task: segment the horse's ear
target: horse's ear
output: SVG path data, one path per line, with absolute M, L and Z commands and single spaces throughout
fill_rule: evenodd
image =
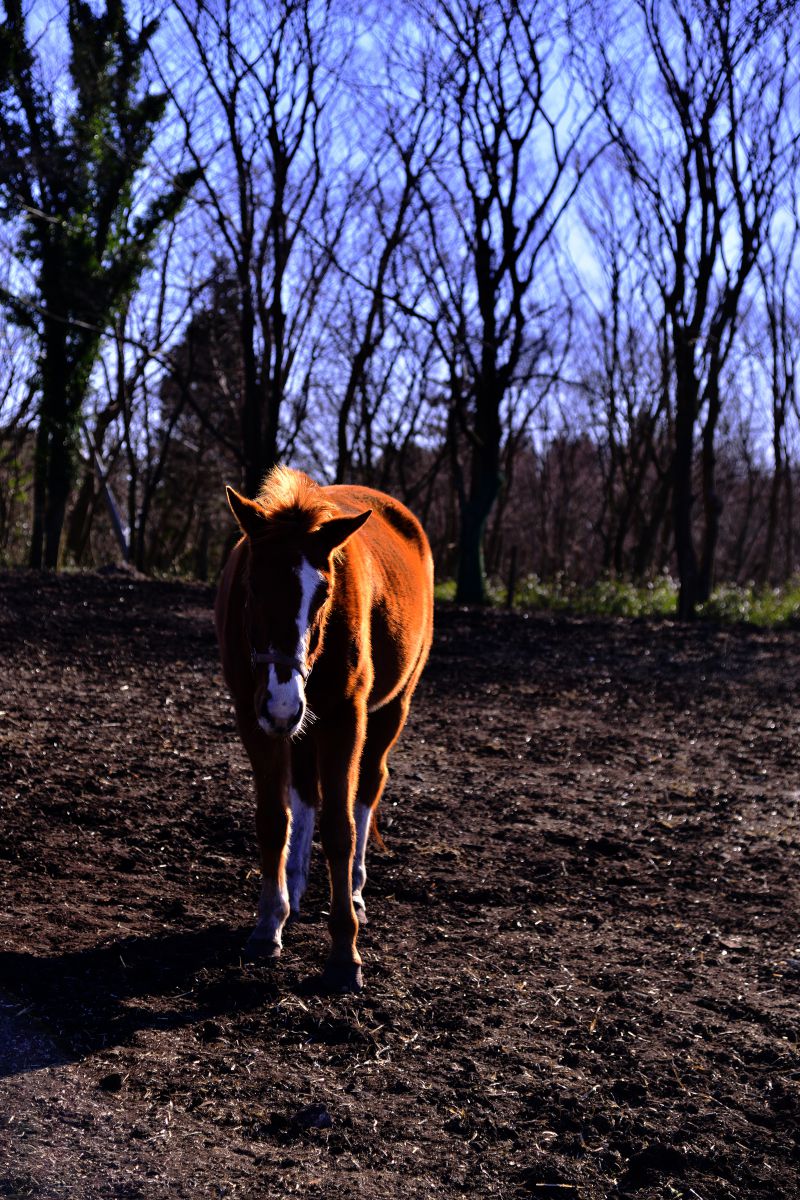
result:
M 247 536 L 253 537 L 263 531 L 266 518 L 262 509 L 254 502 L 241 495 L 228 485 L 226 485 L 226 493 L 229 506 L 243 533 Z
M 371 515 L 372 510 L 367 510 L 354 517 L 346 517 L 334 518 L 324 523 L 313 535 L 319 547 L 328 555 L 341 546 L 354 534 L 361 528 Z

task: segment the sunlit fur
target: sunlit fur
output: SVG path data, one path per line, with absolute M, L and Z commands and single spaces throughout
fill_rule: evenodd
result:
M 289 529 L 298 536 L 314 531 L 324 523 L 339 514 L 334 504 L 326 497 L 325 492 L 317 483 L 304 473 L 292 470 L 284 466 L 277 466 L 265 479 L 254 500 L 262 510 L 267 521 L 265 533 L 271 536 L 281 535 Z
M 362 913 L 363 845 L 387 777 L 386 759 L 406 720 L 411 698 L 428 655 L 432 634 L 432 562 L 427 540 L 417 520 L 405 507 L 381 492 L 355 486 L 320 487 L 304 474 L 281 467 L 271 472 L 253 502 L 228 489 L 229 502 L 244 535 L 232 552 L 220 584 L 215 615 L 224 674 L 234 700 L 239 731 L 253 767 L 257 794 L 257 830 L 262 862 L 264 913 L 250 940 L 251 952 L 273 958 L 280 950 L 282 926 L 274 918 L 286 893 L 286 863 L 290 824 L 290 792 L 309 807 L 320 807 L 320 834 L 331 877 L 331 950 L 325 980 L 334 987 L 358 988 L 361 981 L 353 884 Z M 299 696 L 301 673 L 310 670 L 303 694 L 306 707 L 301 725 L 291 731 L 259 728 L 264 704 L 269 715 L 269 681 L 291 681 Z M 264 664 L 254 673 L 249 658 L 256 638 L 258 652 L 279 654 L 299 666 Z M 353 876 L 356 829 L 353 810 L 359 801 L 358 862 Z M 322 582 L 313 603 L 307 602 L 315 571 Z M 292 706 L 283 700 L 279 713 Z

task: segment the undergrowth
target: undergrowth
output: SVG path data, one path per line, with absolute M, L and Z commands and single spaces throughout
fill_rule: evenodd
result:
M 668 618 L 675 616 L 678 594 L 677 582 L 665 574 L 643 585 L 615 579 L 600 580 L 590 585 L 578 585 L 562 577 L 549 581 L 530 575 L 519 581 L 513 606 L 518 609 L 582 616 L 611 616 Z M 766 588 L 753 585 L 724 584 L 715 589 L 709 601 L 698 608 L 699 617 L 727 624 L 741 622 L 768 628 L 800 624 L 800 577 L 781 588 Z M 500 607 L 506 604 L 506 587 L 494 581 L 489 587 L 490 604 Z M 455 597 L 455 580 L 436 584 L 436 600 L 453 601 Z

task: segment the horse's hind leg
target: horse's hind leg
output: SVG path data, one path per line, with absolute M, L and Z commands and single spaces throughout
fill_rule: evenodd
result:
M 389 774 L 387 763 L 389 753 L 403 728 L 408 714 L 412 688 L 408 690 L 368 716 L 366 742 L 362 757 L 359 784 L 355 808 L 356 844 L 352 875 L 352 893 L 353 903 L 359 922 L 366 923 L 366 912 L 363 896 L 363 889 L 366 882 L 366 851 L 370 827 Z
M 291 827 L 287 871 L 287 882 L 292 916 L 299 914 L 301 901 L 307 887 L 316 811 L 319 800 L 319 778 L 315 745 L 308 739 L 304 739 L 302 743 L 292 748 L 292 770 L 289 794 L 291 813 Z
M 353 857 L 356 839 L 353 813 L 358 781 L 358 766 L 362 756 L 366 725 L 366 715 L 362 706 L 356 702 L 351 705 L 343 704 L 335 719 L 323 724 L 316 736 L 318 755 L 321 795 L 320 830 L 322 845 L 328 863 L 331 886 L 331 905 L 329 923 L 332 945 L 323 977 L 323 986 L 335 990 L 359 990 L 361 986 L 361 959 L 356 946 L 358 923 L 352 902 L 351 887 Z

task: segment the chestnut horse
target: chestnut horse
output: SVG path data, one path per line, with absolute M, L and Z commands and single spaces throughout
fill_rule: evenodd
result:
M 387 778 L 387 756 L 405 724 L 411 698 L 427 658 L 432 638 L 432 561 L 427 539 L 418 521 L 403 505 L 381 492 L 358 486 L 320 486 L 300 472 L 278 466 L 268 475 L 254 502 L 227 488 L 228 501 L 244 536 L 233 550 L 223 573 L 216 604 L 216 624 L 224 675 L 234 701 L 239 732 L 253 768 L 257 799 L 256 825 L 261 857 L 262 884 L 257 923 L 246 947 L 249 957 L 276 958 L 281 952 L 283 927 L 290 912 L 297 913 L 306 886 L 316 809 L 320 809 L 320 836 L 329 869 L 331 890 L 330 931 L 332 943 L 322 985 L 338 990 L 361 989 L 361 960 L 356 945 L 358 923 L 366 919 L 363 897 L 366 844 L 373 817 Z

